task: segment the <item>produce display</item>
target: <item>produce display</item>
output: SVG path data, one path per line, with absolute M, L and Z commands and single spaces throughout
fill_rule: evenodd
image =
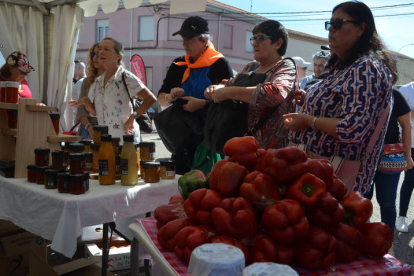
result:
M 178 258 L 188 263 L 192 252 L 197 247 L 206 243 L 224 243 L 240 248 L 245 255 L 246 265 L 257 262 L 272 262 L 284 264 L 294 264 L 309 269 L 320 269 L 332 266 L 336 261 L 346 263 L 356 259 L 362 254 L 372 257 L 381 257 L 387 254 L 392 245 L 393 234 L 388 226 L 383 223 L 368 223 L 373 211 L 372 203 L 358 192 L 353 191 L 349 192 L 343 182 L 337 178 L 329 161 L 324 159 L 309 159 L 305 152 L 295 147 L 265 150 L 259 149 L 253 136 L 230 139 L 224 146 L 224 152 L 227 158 L 216 163 L 210 174 L 206 176 L 197 169 L 180 177 L 179 184 L 182 197 L 177 196 L 171 197 L 170 204 L 159 206 L 155 211 L 155 216 L 159 230 L 157 238 L 162 247 L 176 254 Z

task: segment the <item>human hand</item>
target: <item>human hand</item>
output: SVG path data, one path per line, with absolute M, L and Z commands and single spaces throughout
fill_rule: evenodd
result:
M 231 98 L 229 95 L 230 89 L 227 87 L 221 86 L 223 87 L 216 88 L 214 93 L 212 96 L 212 101 L 213 99 L 215 103 L 219 103 L 228 99 L 232 99 Z
M 303 105 L 306 94 L 307 93 L 303 90 L 297 90 L 294 92 L 295 102 L 298 106 L 302 106 Z
M 124 124 L 124 130 L 126 134 L 133 134 L 134 126 L 134 122 L 135 118 L 132 114 Z
M 314 117 L 315 116 L 305 114 L 295 113 L 288 113 L 290 114 L 285 114 L 283 115 L 284 121 L 283 121 L 286 127 L 287 127 L 292 131 L 297 132 L 302 131 L 308 128 L 309 128 L 310 125 Z
M 177 100 L 175 99 L 180 98 L 183 96 L 184 96 L 184 90 L 182 88 L 178 87 L 174 88 L 172 88 L 170 92 L 170 95 L 171 101 Z
M 92 104 L 89 98 L 90 97 L 83 97 L 77 100 L 72 100 L 68 101 L 69 105 L 76 107 L 79 107 L 81 105 L 85 105 L 85 106 L 89 104 Z
M 187 100 L 187 103 L 182 105 L 184 110 L 189 112 L 193 112 L 204 107 L 205 101 L 200 99 L 195 98 L 191 96 L 183 96 L 185 97 L 181 97 L 185 100 Z
M 43 103 L 36 103 L 37 106 L 47 106 Z
M 403 170 L 406 171 L 412 169 L 414 165 L 413 160 L 412 158 L 407 158 L 407 167 Z
M 213 100 L 214 94 L 216 89 L 222 88 L 225 86 L 223 85 L 211 85 L 207 87 L 204 92 L 204 96 L 208 99 Z

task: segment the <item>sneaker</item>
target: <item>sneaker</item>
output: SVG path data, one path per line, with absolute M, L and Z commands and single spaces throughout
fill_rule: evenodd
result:
M 408 233 L 409 232 L 408 230 L 408 226 L 406 222 L 406 217 L 399 216 L 397 219 L 396 224 L 396 229 L 400 232 Z

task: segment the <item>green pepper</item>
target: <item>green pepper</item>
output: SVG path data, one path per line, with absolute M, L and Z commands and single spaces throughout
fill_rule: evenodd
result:
M 206 177 L 204 173 L 200 170 L 193 170 L 181 176 L 178 180 L 178 187 L 181 194 L 184 200 L 186 200 L 190 194 L 192 192 L 198 189 L 205 188 L 209 188 L 208 182 L 206 181 Z

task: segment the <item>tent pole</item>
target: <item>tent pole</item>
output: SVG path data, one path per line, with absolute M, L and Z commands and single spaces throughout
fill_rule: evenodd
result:
M 44 37 L 44 66 L 43 87 L 43 93 L 42 102 L 46 104 L 47 104 L 47 89 L 48 85 L 49 69 L 49 63 L 50 55 L 49 51 L 50 47 L 49 43 L 50 19 L 50 12 L 48 15 L 44 15 L 43 18 L 43 25 L 44 31 L 43 29 Z

